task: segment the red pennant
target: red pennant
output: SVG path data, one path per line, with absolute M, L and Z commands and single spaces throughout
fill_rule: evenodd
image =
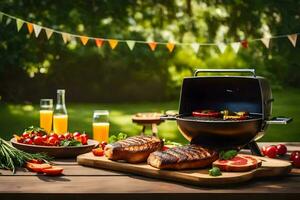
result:
M 97 38 L 96 37 L 95 42 L 97 47 L 102 47 L 104 43 L 104 40 Z
M 154 51 L 156 49 L 157 43 L 155 42 L 149 42 L 148 44 L 151 50 Z
M 243 48 L 248 48 L 249 46 L 249 44 L 247 40 L 243 40 L 240 42 Z

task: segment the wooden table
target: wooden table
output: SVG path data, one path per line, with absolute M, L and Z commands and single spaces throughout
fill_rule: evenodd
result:
M 257 179 L 246 183 L 235 185 L 227 185 L 220 187 L 199 187 L 158 180 L 129 174 L 79 166 L 74 159 L 68 160 L 56 160 L 55 164 L 64 167 L 64 176 L 54 177 L 39 175 L 21 169 L 13 176 L 10 171 L 1 170 L 0 181 L 0 200 L 13 199 L 25 200 L 26 199 L 34 200 L 55 199 L 55 200 L 68 199 L 76 200 L 83 199 L 87 200 L 94 199 L 102 200 L 105 199 L 118 199 L 122 200 L 131 199 L 140 199 L 144 200 L 149 199 L 182 199 L 180 200 L 203 199 L 207 200 L 214 199 L 237 199 L 241 200 L 248 199 L 262 199 L 273 198 L 270 200 L 281 199 L 300 199 L 300 169 L 293 169 L 291 173 L 285 177 L 280 177 Z M 296 150 L 300 150 L 300 143 L 287 143 L 289 151 Z M 260 146 L 265 144 L 259 143 Z

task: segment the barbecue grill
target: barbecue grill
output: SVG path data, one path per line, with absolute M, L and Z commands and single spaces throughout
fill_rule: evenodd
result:
M 271 89 L 268 81 L 264 78 L 256 75 L 254 69 L 199 69 L 195 71 L 194 77 L 184 78 L 181 89 L 179 109 L 179 114 L 171 116 L 163 116 L 161 119 L 176 120 L 179 130 L 187 140 L 194 144 L 198 144 L 220 150 L 237 148 L 235 149 L 240 149 L 246 146 L 250 148 L 253 154 L 261 155 L 260 151 L 255 141 L 263 136 L 269 124 L 288 124 L 293 118 L 279 117 L 271 118 L 272 106 L 273 99 Z M 221 118 L 202 118 L 192 116 L 192 112 L 200 109 L 208 109 L 220 111 L 223 110 L 229 110 L 234 112 L 245 111 L 249 113 L 248 119 L 238 120 L 224 120 Z M 218 73 L 226 73 L 226 75 L 198 76 L 198 74 L 207 72 Z M 230 73 L 237 73 L 245 75 L 227 75 Z

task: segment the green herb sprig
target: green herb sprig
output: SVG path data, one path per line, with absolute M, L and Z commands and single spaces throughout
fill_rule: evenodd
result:
M 209 175 L 212 176 L 221 176 L 222 174 L 221 170 L 217 167 L 213 167 L 213 168 L 209 170 Z
M 235 150 L 230 150 L 226 151 L 221 151 L 219 154 L 219 159 L 224 160 L 228 160 L 234 158 L 237 154 L 238 152 Z

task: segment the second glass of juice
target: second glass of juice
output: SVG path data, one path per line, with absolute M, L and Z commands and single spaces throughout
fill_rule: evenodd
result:
M 53 129 L 54 133 L 59 134 L 63 134 L 67 132 L 68 132 L 68 116 L 66 107 L 65 102 L 65 90 L 61 89 L 59 90 L 57 90 L 57 102 L 53 118 Z
M 95 110 L 93 116 L 93 139 L 98 140 L 96 141 L 102 142 L 104 141 L 108 143 L 109 135 L 109 112 L 106 110 Z
M 41 99 L 40 102 L 40 127 L 44 129 L 47 133 L 50 133 L 52 129 L 52 125 L 53 111 L 53 100 L 51 99 Z

